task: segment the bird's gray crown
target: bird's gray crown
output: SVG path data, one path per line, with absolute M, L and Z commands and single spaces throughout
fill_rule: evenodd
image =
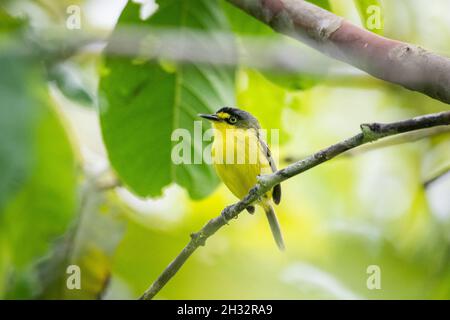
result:
M 231 107 L 223 107 L 216 112 L 216 114 L 223 113 L 221 112 L 226 113 L 237 118 L 238 121 L 237 126 L 259 129 L 260 127 L 258 120 L 252 115 L 248 112 L 237 108 Z

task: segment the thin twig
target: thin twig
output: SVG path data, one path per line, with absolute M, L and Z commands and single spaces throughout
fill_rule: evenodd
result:
M 446 126 L 442 126 L 440 127 L 436 127 L 424 129 L 397 135 L 387 138 L 375 143 L 362 146 L 346 153 L 346 155 L 352 156 L 356 156 L 366 152 L 383 148 L 396 146 L 402 144 L 412 143 L 422 139 L 445 135 L 450 135 L 450 127 Z
M 225 208 L 219 216 L 210 220 L 199 232 L 191 234 L 191 239 L 178 256 L 171 262 L 140 299 L 145 300 L 151 300 L 167 283 L 178 271 L 197 248 L 205 245 L 206 240 L 232 219 L 237 218 L 242 211 L 259 199 L 259 197 L 268 191 L 276 185 L 288 179 L 312 168 L 358 146 L 372 142 L 382 138 L 420 129 L 446 125 L 450 125 L 450 111 L 440 113 L 427 115 L 407 120 L 385 124 L 377 123 L 365 124 L 361 125 L 361 132 L 350 138 L 335 144 L 272 174 L 258 177 L 258 184 L 251 189 L 246 197 L 240 201 L 232 205 Z
M 450 126 L 439 126 L 405 133 L 389 137 L 370 144 L 366 144 L 353 149 L 340 156 L 343 157 L 354 157 L 372 151 L 390 147 L 397 146 L 401 144 L 407 144 L 415 142 L 423 139 L 435 137 L 437 136 L 448 135 L 450 136 Z M 298 161 L 307 156 L 307 154 L 302 155 L 289 155 L 283 158 L 283 162 L 290 163 Z

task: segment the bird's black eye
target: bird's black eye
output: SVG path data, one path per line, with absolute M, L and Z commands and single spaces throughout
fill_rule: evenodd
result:
M 235 124 L 237 122 L 237 118 L 233 116 L 229 118 L 229 123 L 231 124 Z

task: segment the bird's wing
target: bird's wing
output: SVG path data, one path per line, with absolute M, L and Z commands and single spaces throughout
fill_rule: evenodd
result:
M 272 172 L 276 172 L 277 168 L 274 160 L 272 157 L 271 152 L 269 148 L 265 142 L 260 138 L 259 137 L 259 141 L 262 148 L 264 154 L 269 163 L 272 170 Z M 281 187 L 279 183 L 278 185 L 274 186 L 272 193 L 272 197 L 275 204 L 279 204 L 281 200 Z

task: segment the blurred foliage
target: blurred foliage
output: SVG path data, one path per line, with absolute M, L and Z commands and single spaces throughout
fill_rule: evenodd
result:
M 280 128 L 282 124 L 281 113 L 273 114 L 273 108 L 282 108 L 289 104 L 290 92 L 279 87 L 268 80 L 256 71 L 252 70 L 242 71 L 239 74 L 237 88 L 237 99 L 238 105 L 253 114 L 259 121 L 262 127 L 268 130 L 268 142 L 271 139 L 270 130 Z M 284 143 L 288 136 L 285 132 L 280 132 L 280 143 Z
M 279 41 L 282 43 L 288 43 L 293 46 L 302 47 L 298 42 L 288 38 L 285 36 L 274 32 L 269 26 L 250 16 L 241 10 L 228 3 L 229 2 L 221 1 L 223 9 L 226 14 L 233 31 L 241 42 L 246 40 L 245 38 L 239 39 L 241 37 L 255 36 L 261 39 L 270 39 Z M 268 70 L 261 70 L 262 74 L 273 83 L 290 90 L 304 90 L 312 87 L 323 80 L 323 76 L 314 75 L 302 72 L 293 72 L 281 71 L 271 68 Z M 321 0 L 317 1 L 309 1 L 327 10 L 331 10 L 331 3 L 327 0 Z M 302 57 L 298 57 L 298 59 L 302 59 Z
M 269 72 L 265 71 L 267 72 L 263 72 L 264 76 L 272 82 L 280 86 L 293 91 L 300 90 L 305 90 L 309 89 L 318 84 L 322 82 L 324 78 L 323 76 L 319 76 L 311 75 L 303 73 L 293 73 L 279 72 L 273 71 Z
M 60 63 L 53 65 L 48 68 L 48 76 L 49 80 L 54 82 L 57 87 L 67 98 L 76 102 L 83 106 L 92 107 L 94 104 L 94 93 L 89 91 L 89 86 L 83 78 L 83 75 L 87 72 L 83 72 L 82 66 L 76 64 L 72 62 L 66 62 L 64 63 Z
M 0 265 L 0 289 L 13 288 L 16 280 L 34 260 L 45 254 L 49 247 L 49 241 L 64 232 L 74 215 L 75 197 L 75 167 L 74 156 L 66 134 L 49 100 L 42 76 L 42 71 L 36 61 L 30 57 L 18 58 L 1 58 L 2 70 L 1 92 L 2 102 L 0 108 L 2 122 L 1 129 L 6 131 L 1 136 L 5 140 L 0 151 L 2 179 L 6 192 L 2 192 L 3 199 L 8 200 L 2 207 L 0 214 L 0 247 L 4 248 Z
M 120 240 L 122 239 L 124 228 L 117 216 L 117 209 L 112 208 L 105 205 L 102 192 L 98 190 L 93 179 L 84 185 L 81 195 L 80 205 L 77 223 L 63 238 L 59 240 L 51 255 L 39 263 L 38 272 L 40 283 L 40 291 L 37 296 L 41 299 L 98 299 L 102 297 L 109 282 L 111 274 L 112 257 Z M 68 290 L 67 285 L 67 268 L 71 265 L 79 266 L 81 273 L 80 290 Z
M 1 77 L 1 81 L 0 94 L 2 98 L 2 105 L 0 119 L 0 169 L 2 179 L 0 181 L 0 210 L 4 207 L 6 199 L 20 188 L 21 182 L 25 179 L 28 174 L 29 161 L 31 150 L 31 133 L 29 129 L 33 121 L 34 111 L 29 111 L 29 104 L 34 102 L 32 97 L 29 96 L 28 88 L 23 84 L 23 80 L 27 74 L 29 63 L 26 59 L 22 59 L 21 63 L 15 64 L 16 60 L 10 56 L 1 55 L 0 60 L 0 66 L 2 70 Z
M 15 32 L 23 26 L 24 26 L 24 22 L 20 19 L 12 17 L 6 12 L 4 8 L 0 7 L 0 32 L 2 32 L 2 36 L 6 36 L 7 37 L 11 35 L 6 33 L 10 32 Z
M 232 30 L 237 47 L 222 49 L 239 51 L 246 37 L 292 42 L 224 1 L 197 0 L 157 1 L 160 9 L 146 21 L 139 18 L 143 6 L 127 1 L 102 2 L 94 1 L 2 1 L 0 17 L 0 298 L 89 299 L 137 299 L 187 243 L 189 236 L 236 199 L 218 181 L 209 165 L 177 167 L 170 162 L 172 129 L 181 127 L 191 131 L 197 113 L 214 111 L 223 105 L 237 105 L 255 114 L 265 129 L 280 129 L 280 159 L 298 159 L 358 132 L 360 123 L 374 121 L 386 122 L 449 109 L 446 104 L 350 70 L 335 72 L 343 66 L 327 60 L 319 75 L 270 69 L 256 70 L 243 66 L 229 67 L 145 60 L 140 51 L 131 57 L 95 53 L 65 56 L 67 47 L 56 42 L 47 28 L 63 33 L 69 43 L 82 33 L 106 34 L 96 29 L 96 19 L 106 15 L 117 28 L 111 34 L 126 26 L 161 28 L 166 27 L 207 32 Z M 424 183 L 450 166 L 450 131 L 427 139 L 388 146 L 371 145 L 371 149 L 347 154 L 283 183 L 283 201 L 277 210 L 288 249 L 283 254 L 277 251 L 262 212 L 242 215 L 207 241 L 158 295 L 157 299 L 450 299 L 450 178 L 448 173 L 426 187 Z M 437 0 L 432 7 L 429 2 L 383 1 L 383 32 L 386 36 L 425 45 L 438 52 L 450 53 L 450 25 L 445 14 L 450 8 L 446 0 Z M 367 7 L 380 1 L 329 1 L 310 1 L 367 27 Z M 82 7 L 83 30 L 65 30 L 66 7 L 75 3 Z M 81 290 L 67 290 L 67 267 L 78 264 L 81 271 Z M 373 264 L 381 268 L 381 290 L 367 289 L 367 268 Z M 108 160 L 124 187 L 103 187 L 104 175 L 111 175 Z M 138 37 L 138 45 L 146 50 L 146 37 Z M 103 134 L 105 146 L 93 144 Z M 124 46 L 135 43 L 110 44 Z

